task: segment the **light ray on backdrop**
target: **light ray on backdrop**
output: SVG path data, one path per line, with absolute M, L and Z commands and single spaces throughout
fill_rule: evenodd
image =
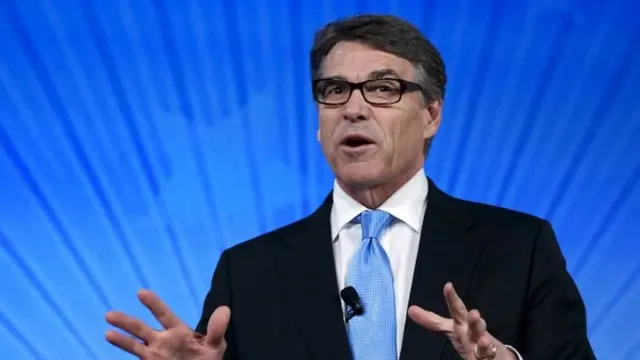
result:
M 581 1 L 432 0 L 428 1 L 298 1 L 294 0 L 188 1 L 4 0 L 0 5 L 0 286 L 0 353 L 3 359 L 129 359 L 104 341 L 104 312 L 115 307 L 158 325 L 134 296 L 140 287 L 155 289 L 184 320 L 195 326 L 220 250 L 285 224 L 313 211 L 330 189 L 332 178 L 316 140 L 317 119 L 309 90 L 308 55 L 315 29 L 336 18 L 360 12 L 395 13 L 417 24 L 442 52 L 449 76 L 443 121 L 426 168 L 438 185 L 457 196 L 525 211 L 551 219 L 589 310 L 589 334 L 599 359 L 640 359 L 640 284 L 640 185 L 640 98 L 640 3 L 633 0 Z

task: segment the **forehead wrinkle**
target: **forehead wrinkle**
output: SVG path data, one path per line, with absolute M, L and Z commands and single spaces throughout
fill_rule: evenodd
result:
M 395 55 L 372 49 L 350 49 L 336 48 L 327 56 L 323 62 L 317 77 L 324 77 L 344 80 L 361 81 L 388 76 L 403 78 L 406 80 L 413 80 L 412 76 L 414 72 L 413 65 L 406 60 L 396 57 Z M 360 68 L 353 71 L 356 66 L 352 63 L 359 63 L 369 68 L 363 72 Z M 331 71 L 327 71 L 327 62 L 332 67 Z

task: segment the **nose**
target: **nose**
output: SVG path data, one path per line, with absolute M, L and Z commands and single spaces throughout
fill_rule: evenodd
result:
M 368 104 L 363 97 L 362 93 L 358 90 L 354 90 L 348 102 L 343 105 L 343 116 L 344 120 L 349 121 L 360 121 L 365 120 L 369 118 L 370 110 Z

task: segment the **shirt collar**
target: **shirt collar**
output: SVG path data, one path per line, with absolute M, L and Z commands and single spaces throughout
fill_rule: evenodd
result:
M 428 191 L 428 181 L 424 169 L 421 168 L 414 176 L 397 191 L 377 209 L 385 211 L 394 217 L 410 226 L 416 233 L 420 231 L 423 218 L 426 199 Z M 340 231 L 367 208 L 352 198 L 340 187 L 338 183 L 334 179 L 333 203 L 331 215 L 331 224 L 332 238 L 335 242 Z

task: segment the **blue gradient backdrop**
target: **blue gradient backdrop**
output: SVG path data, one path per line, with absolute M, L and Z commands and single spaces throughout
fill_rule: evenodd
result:
M 104 341 L 104 312 L 117 307 L 157 325 L 134 296 L 141 286 L 155 290 L 188 322 L 195 326 L 214 266 L 222 249 L 306 215 L 317 206 L 331 186 L 332 177 L 315 139 L 317 122 L 309 88 L 308 54 L 314 30 L 336 17 L 365 11 L 393 12 L 419 25 L 441 50 L 451 75 L 443 122 L 426 169 L 441 187 L 455 195 L 526 211 L 551 219 L 588 307 L 590 336 L 599 359 L 640 359 L 640 185 L 640 3 L 635 0 L 525 0 L 318 1 L 278 0 L 208 1 L 135 0 L 1 0 L 0 5 L 0 349 L 1 359 L 129 359 Z

